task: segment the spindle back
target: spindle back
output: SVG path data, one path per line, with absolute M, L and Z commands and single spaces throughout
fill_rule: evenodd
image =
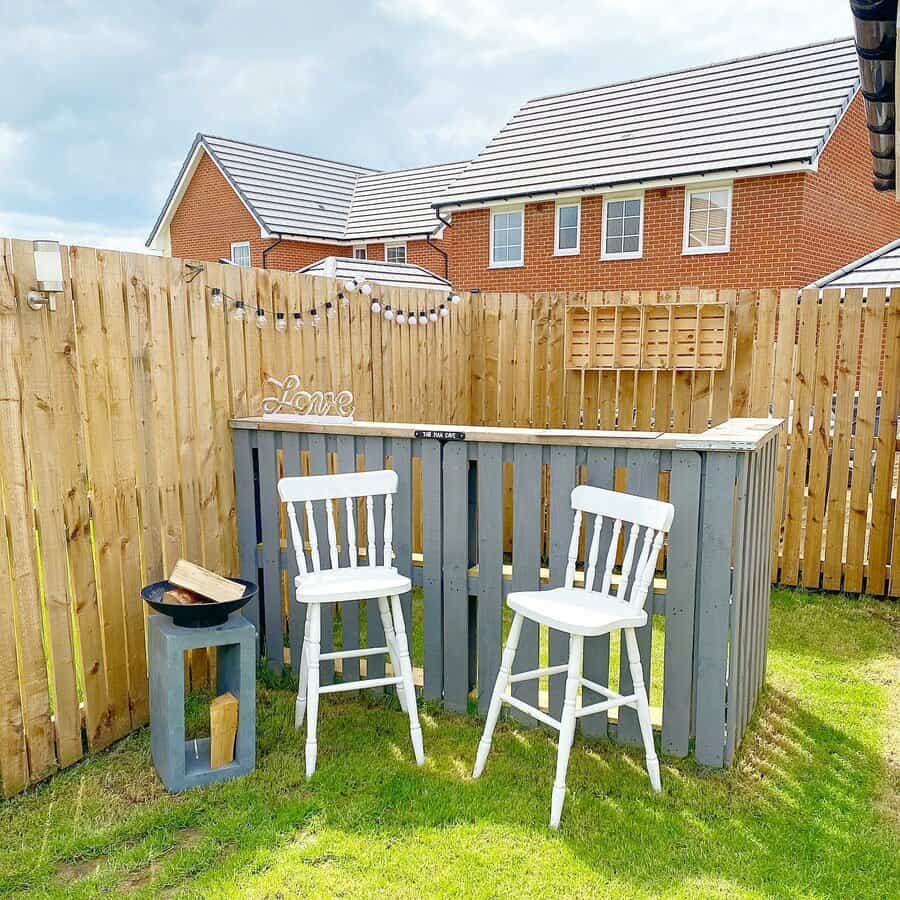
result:
M 370 566 L 378 566 L 374 509 L 374 498 L 384 498 L 384 515 L 382 557 L 382 566 L 391 566 L 393 561 L 392 530 L 392 498 L 398 489 L 398 475 L 392 470 L 374 471 L 328 475 L 289 477 L 280 479 L 278 483 L 279 498 L 286 504 L 292 542 L 301 576 L 307 575 L 310 570 L 306 560 L 306 547 L 296 514 L 295 503 L 302 503 L 305 509 L 311 570 L 318 573 L 322 568 L 313 503 L 324 502 L 328 537 L 330 568 L 339 569 L 338 529 L 334 501 L 344 501 L 347 545 L 350 569 L 359 566 L 356 512 L 357 501 L 364 498 L 366 514 L 366 563 Z
M 595 516 L 594 525 L 585 566 L 584 590 L 600 592 L 643 609 L 665 536 L 670 530 L 674 515 L 674 507 L 670 503 L 580 484 L 571 492 L 571 505 L 575 511 L 565 579 L 565 587 L 573 587 L 581 532 L 586 514 Z M 618 587 L 612 591 L 612 578 L 623 528 L 626 532 L 624 553 Z M 601 543 L 604 549 L 602 556 L 602 579 L 596 587 L 598 561 L 601 557 Z M 644 532 L 643 540 L 639 540 L 642 528 Z

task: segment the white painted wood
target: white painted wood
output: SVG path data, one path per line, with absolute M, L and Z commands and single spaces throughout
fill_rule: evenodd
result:
M 560 731 L 556 771 L 551 800 L 550 828 L 559 827 L 565 794 L 565 779 L 577 719 L 625 705 L 636 709 L 645 751 L 647 771 L 654 791 L 661 790 L 659 766 L 653 740 L 650 711 L 634 629 L 646 625 L 648 615 L 644 607 L 662 546 L 676 512 L 671 504 L 581 484 L 572 491 L 571 502 L 575 513 L 564 586 L 553 590 L 512 592 L 506 602 L 515 613 L 489 706 L 485 728 L 477 750 L 473 778 L 483 774 L 497 720 L 504 702 Z M 584 637 L 601 635 L 622 630 L 634 692 L 624 695 L 583 677 Z M 568 664 L 538 668 L 510 676 L 524 619 L 570 634 Z M 511 694 L 511 684 L 567 671 L 565 694 L 560 722 Z M 583 587 L 575 588 L 577 555 L 585 514 L 595 515 Z M 597 573 L 601 532 L 605 533 L 605 519 L 611 520 L 610 543 L 604 564 L 600 590 L 594 590 Z M 611 593 L 618 542 L 624 526 L 627 530 L 626 548 L 615 594 Z M 583 686 L 607 699 L 578 709 L 578 693 Z
M 308 605 L 300 665 L 298 693 L 295 708 L 295 727 L 299 729 L 305 717 L 307 721 L 306 774 L 311 779 L 316 767 L 318 697 L 323 694 L 395 685 L 401 707 L 409 718 L 411 740 L 417 764 L 424 764 L 423 736 L 418 716 L 410 656 L 400 596 L 411 591 L 411 581 L 390 564 L 393 560 L 392 495 L 398 490 L 398 478 L 395 472 L 386 470 L 332 475 L 282 478 L 278 484 L 279 497 L 286 503 L 291 537 L 299 572 L 295 580 L 296 600 Z M 377 598 L 386 646 L 321 653 L 322 604 L 367 600 Z M 389 654 L 393 671 L 391 676 L 320 686 L 319 666 L 323 662 L 377 655 Z M 329 550 L 330 568 L 322 571 L 314 511 L 314 502 L 324 502 Z M 364 499 L 366 508 L 368 566 L 359 567 L 355 507 L 359 499 Z M 341 567 L 335 501 L 344 500 L 349 564 Z M 382 566 L 377 563 L 374 500 L 377 496 L 384 498 L 385 517 Z M 312 571 L 307 567 L 303 539 L 295 509 L 296 502 L 304 504 Z

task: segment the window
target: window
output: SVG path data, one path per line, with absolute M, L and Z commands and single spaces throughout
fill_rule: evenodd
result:
M 556 207 L 556 239 L 554 251 L 556 255 L 575 255 L 579 253 L 580 245 L 580 202 L 569 202 L 559 202 Z
M 385 258 L 387 262 L 398 263 L 406 263 L 407 259 L 407 249 L 405 243 L 398 243 L 394 244 L 386 244 L 385 249 Z
M 731 184 L 685 190 L 684 254 L 728 252 L 730 244 L 731 203 L 732 191 Z
M 245 267 L 251 267 L 250 250 L 250 242 L 238 242 L 231 244 L 231 262 L 235 265 Z
M 503 267 L 522 266 L 524 258 L 523 231 L 524 208 L 493 210 L 491 216 L 490 251 L 490 267 Z
M 643 195 L 609 197 L 604 201 L 601 259 L 633 259 L 642 257 Z
M 353 258 L 360 260 L 367 260 L 367 249 L 366 245 L 353 246 Z

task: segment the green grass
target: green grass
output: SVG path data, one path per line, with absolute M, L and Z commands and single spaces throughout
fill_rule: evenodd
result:
M 166 795 L 152 770 L 146 729 L 0 807 L 0 892 L 38 897 L 116 895 L 131 890 L 154 896 L 220 897 L 345 896 L 623 897 L 660 895 L 695 898 L 737 896 L 894 897 L 900 880 L 900 811 L 898 807 L 898 609 L 888 604 L 779 591 L 774 594 L 767 692 L 733 769 L 722 773 L 664 757 L 662 796 L 651 794 L 639 754 L 602 742 L 575 741 L 561 832 L 546 828 L 556 743 L 546 731 L 502 724 L 484 778 L 474 783 L 469 776 L 481 723 L 426 707 L 423 711 L 427 764 L 421 771 L 412 762 L 405 719 L 389 701 L 326 697 L 321 713 L 319 769 L 311 784 L 304 779 L 302 741 L 292 729 L 293 696 L 278 686 L 259 687 L 258 770 L 245 779 L 173 797 Z M 192 702 L 192 723 L 203 721 L 202 703 Z

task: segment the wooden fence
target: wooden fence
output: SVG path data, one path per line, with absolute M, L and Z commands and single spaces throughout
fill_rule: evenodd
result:
M 55 312 L 30 310 L 25 299 L 35 280 L 32 242 L 4 241 L 0 247 L 0 523 L 0 779 L 8 795 L 126 734 L 148 719 L 144 613 L 140 585 L 161 577 L 181 555 L 227 573 L 238 574 L 233 458 L 229 418 L 259 412 L 267 377 L 299 373 L 306 387 L 354 390 L 358 416 L 413 421 L 424 417 L 456 421 L 467 417 L 465 305 L 452 306 L 450 315 L 422 328 L 390 328 L 359 293 L 348 306 L 338 302 L 339 284 L 321 278 L 72 247 L 62 249 L 65 290 Z M 421 292 L 389 289 L 380 298 L 397 309 L 431 307 Z M 213 659 L 195 652 L 190 661 L 191 684 L 205 685 Z M 283 312 L 289 327 L 282 334 L 272 326 L 277 312 Z M 237 298 L 246 304 L 247 322 L 233 318 Z M 256 308 L 266 311 L 267 327 L 256 328 Z M 212 288 L 223 290 L 225 303 L 214 306 Z M 294 330 L 294 312 L 303 312 L 304 327 Z M 319 311 L 320 327 L 312 327 L 311 309 Z M 335 318 L 326 315 L 326 301 L 334 304 Z
M 422 651 L 413 646 L 424 695 L 465 713 L 473 689 L 484 713 L 499 666 L 504 632 L 504 599 L 508 591 L 545 589 L 563 584 L 572 525 L 570 493 L 579 482 L 673 500 L 676 515 L 664 560 L 655 580 L 652 610 L 664 620 L 663 666 L 652 676 L 653 616 L 637 632 L 646 682 L 653 697 L 655 679 L 661 675 L 661 702 L 654 712 L 664 752 L 684 757 L 691 751 L 704 764 L 722 766 L 733 758 L 763 682 L 769 589 L 768 574 L 778 426 L 769 420 L 733 420 L 700 435 L 610 434 L 465 428 L 465 439 L 446 442 L 416 436 L 415 427 L 366 423 L 328 428 L 245 418 L 234 423 L 242 575 L 262 585 L 262 601 L 245 609 L 261 636 L 260 648 L 270 667 L 281 672 L 286 653 L 295 672 L 299 664 L 304 607 L 291 600 L 297 558 L 284 536 L 284 511 L 276 490 L 278 476 L 393 468 L 401 476 L 392 511 L 396 567 L 424 587 L 421 615 L 405 611 L 406 622 L 421 622 Z M 340 604 L 341 628 L 335 628 L 332 609 L 324 610 L 323 650 L 383 645 L 376 600 L 370 600 L 365 635 L 356 604 Z M 519 671 L 537 668 L 542 644 L 552 666 L 567 660 L 567 635 L 526 622 L 515 661 Z M 616 678 L 623 694 L 630 690 L 630 674 L 624 654 L 613 667 L 609 636 L 587 639 L 584 675 L 603 685 Z M 641 744 L 635 711 L 623 708 L 617 716 L 597 715 L 584 720 L 583 729 L 594 736 L 610 733 L 620 744 Z M 537 680 L 515 687 L 520 698 L 559 719 L 564 677 L 554 676 L 540 699 Z M 502 466 L 513 467 L 515 517 L 511 553 L 504 553 Z M 413 461 L 421 463 L 422 507 L 413 504 Z M 381 656 L 369 658 L 365 677 L 384 677 L 384 662 Z M 543 506 L 550 506 L 548 548 L 542 550 Z M 414 553 L 411 537 L 417 523 L 423 531 L 423 553 Z M 588 535 L 579 554 L 576 582 L 583 578 Z M 325 506 L 318 504 L 316 533 L 326 532 Z M 351 680 L 359 678 L 359 659 L 345 660 Z M 377 511 L 375 544 L 382 546 L 382 513 Z M 349 550 L 342 538 L 339 563 L 347 565 Z M 357 533 L 363 555 L 367 538 Z
M 900 505 L 896 502 L 900 448 L 897 429 L 900 400 L 900 288 L 888 298 L 883 288 L 837 290 L 710 290 L 513 294 L 484 294 L 471 301 L 471 425 L 699 432 L 730 417 L 774 415 L 789 420 L 789 430 L 779 449 L 772 580 L 786 585 L 900 596 Z M 726 363 L 723 369 L 568 369 L 565 337 L 567 315 L 573 308 L 592 309 L 624 305 L 649 306 L 719 302 L 732 308 Z

